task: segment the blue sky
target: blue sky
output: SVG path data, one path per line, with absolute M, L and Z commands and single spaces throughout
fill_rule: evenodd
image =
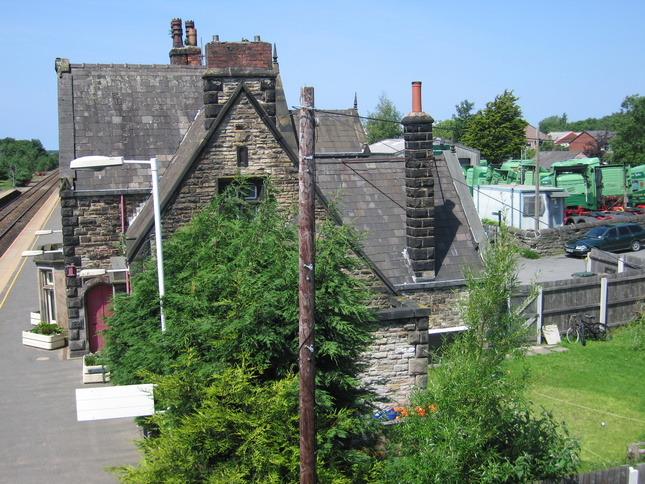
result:
M 209 42 L 216 33 L 222 42 L 256 37 L 277 45 L 280 67 L 289 106 L 298 105 L 300 86 L 314 86 L 316 107 L 324 109 L 350 108 L 357 92 L 360 115 L 373 110 L 383 92 L 404 115 L 411 110 L 411 81 L 423 82 L 423 109 L 437 120 L 449 119 L 455 112 L 455 105 L 468 98 L 478 110 L 506 89 L 514 91 L 526 120 L 534 124 L 546 117 L 566 113 L 571 121 L 617 113 L 626 95 L 645 94 L 645 4 L 644 0 L 584 1 L 431 0 L 402 2 L 335 0 L 319 2 L 246 0 L 235 2 L 159 0 L 154 1 L 38 0 L 0 0 L 4 31 L 0 49 L 0 138 L 40 139 L 48 150 L 58 148 L 55 58 L 62 57 L 73 63 L 167 64 L 172 41 L 169 33 L 171 19 L 194 20 L 200 45 Z

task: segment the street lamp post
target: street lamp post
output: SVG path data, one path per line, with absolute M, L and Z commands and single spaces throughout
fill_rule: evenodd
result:
M 149 160 L 126 160 L 122 157 L 90 156 L 85 156 L 71 161 L 70 168 L 74 170 L 85 170 L 100 171 L 107 167 L 114 166 L 121 166 L 125 164 L 145 164 L 150 165 L 152 182 L 153 207 L 155 227 L 155 235 L 157 266 L 161 328 L 162 334 L 166 329 L 166 324 L 163 306 L 163 299 L 165 295 L 165 283 L 163 257 L 161 215 L 158 180 L 158 163 L 156 157 Z

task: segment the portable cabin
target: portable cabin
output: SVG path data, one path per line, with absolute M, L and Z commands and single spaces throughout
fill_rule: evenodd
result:
M 507 225 L 522 229 L 529 230 L 535 228 L 535 186 L 514 184 L 516 185 L 482 185 L 473 187 L 473 199 L 480 218 L 495 219 L 499 216 L 503 217 Z M 540 229 L 556 227 L 564 225 L 564 217 L 567 193 L 563 188 L 549 187 L 541 187 L 539 191 L 540 198 L 539 225 Z

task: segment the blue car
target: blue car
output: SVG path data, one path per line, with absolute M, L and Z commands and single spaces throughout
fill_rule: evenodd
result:
M 601 250 L 608 251 L 632 250 L 636 251 L 640 250 L 645 240 L 645 230 L 640 224 L 632 223 L 622 223 L 603 226 L 599 226 L 592 229 L 583 236 L 565 243 L 565 251 L 567 255 L 579 256 L 583 257 L 587 255 L 591 248 L 595 247 Z

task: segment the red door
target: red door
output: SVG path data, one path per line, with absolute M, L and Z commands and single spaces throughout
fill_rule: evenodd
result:
M 104 321 L 105 317 L 111 315 L 109 308 L 109 300 L 113 294 L 112 286 L 102 284 L 94 287 L 87 292 L 86 299 L 86 307 L 88 323 L 88 330 L 90 351 L 95 353 L 104 347 L 104 336 L 99 332 L 106 328 Z

